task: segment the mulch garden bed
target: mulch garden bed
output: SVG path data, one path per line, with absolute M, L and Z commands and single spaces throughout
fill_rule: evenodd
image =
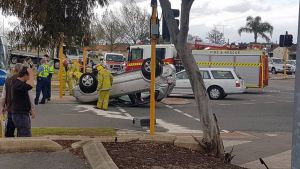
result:
M 223 161 L 217 158 L 212 157 L 197 151 L 192 151 L 188 149 L 182 148 L 177 147 L 171 144 L 162 144 L 146 142 L 136 141 L 130 141 L 132 142 L 120 143 L 103 143 L 109 154 L 113 160 L 120 169 L 244 169 L 238 166 L 223 163 Z

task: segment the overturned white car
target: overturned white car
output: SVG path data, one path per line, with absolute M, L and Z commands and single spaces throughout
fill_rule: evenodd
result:
M 151 69 L 150 67 L 151 59 L 145 59 L 142 65 L 141 70 L 129 72 L 114 76 L 112 88 L 110 94 L 110 98 L 117 98 L 126 95 L 134 95 L 137 93 L 146 92 L 150 91 L 150 81 Z M 160 101 L 171 93 L 176 83 L 176 71 L 174 66 L 170 64 L 165 65 L 160 61 L 156 61 L 156 100 Z M 98 85 L 97 78 L 97 71 L 92 73 L 87 73 L 83 74 L 80 78 L 79 85 L 74 88 L 73 91 L 74 96 L 78 101 L 83 102 L 92 102 L 97 101 L 98 97 L 97 86 Z M 142 100 L 148 99 L 148 97 L 142 98 Z

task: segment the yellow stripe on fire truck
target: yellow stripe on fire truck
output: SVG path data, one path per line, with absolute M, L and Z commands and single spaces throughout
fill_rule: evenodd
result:
M 142 64 L 142 62 L 137 62 L 139 63 L 128 63 L 127 67 L 128 66 L 141 66 Z M 164 64 L 170 64 L 170 62 L 164 62 Z
M 250 63 L 234 62 L 197 62 L 197 65 L 200 66 L 227 66 L 242 67 L 259 67 L 263 65 L 260 63 Z

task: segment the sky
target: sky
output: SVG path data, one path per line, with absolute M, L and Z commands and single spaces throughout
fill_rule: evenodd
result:
M 195 0 L 191 10 L 190 21 L 190 34 L 197 36 L 205 40 L 208 31 L 212 29 L 215 25 L 218 30 L 224 33 L 225 39 L 231 42 L 252 42 L 254 38 L 252 34 L 243 33 L 240 37 L 238 34 L 238 29 L 246 24 L 246 20 L 247 16 L 261 16 L 263 22 L 268 22 L 273 25 L 274 29 L 271 41 L 275 43 L 279 41 L 279 35 L 283 34 L 287 31 L 294 36 L 294 42 L 296 41 L 299 9 L 299 0 L 225 0 Z M 109 7 L 99 8 L 94 9 L 96 14 L 100 14 L 107 8 L 117 11 L 125 0 L 111 0 Z M 136 0 L 138 6 L 145 9 L 151 13 L 150 0 Z M 173 9 L 180 9 L 181 1 L 179 0 L 170 0 Z M 8 27 L 8 22 L 16 19 L 11 17 L 2 17 L 0 19 L 0 23 L 4 22 L 5 27 Z M 159 5 L 159 16 L 161 18 L 161 10 Z M 262 39 L 258 39 L 259 42 L 266 42 Z

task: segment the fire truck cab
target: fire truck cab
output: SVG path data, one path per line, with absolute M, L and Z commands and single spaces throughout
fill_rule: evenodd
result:
M 140 69 L 144 59 L 151 58 L 151 45 L 136 45 L 134 46 L 130 46 L 130 50 L 128 54 L 128 60 L 126 70 L 127 71 L 141 70 Z M 156 58 L 159 59 L 165 63 L 172 64 L 174 64 L 174 59 L 176 58 L 177 54 L 176 50 L 174 45 L 170 44 L 160 44 L 156 46 Z

